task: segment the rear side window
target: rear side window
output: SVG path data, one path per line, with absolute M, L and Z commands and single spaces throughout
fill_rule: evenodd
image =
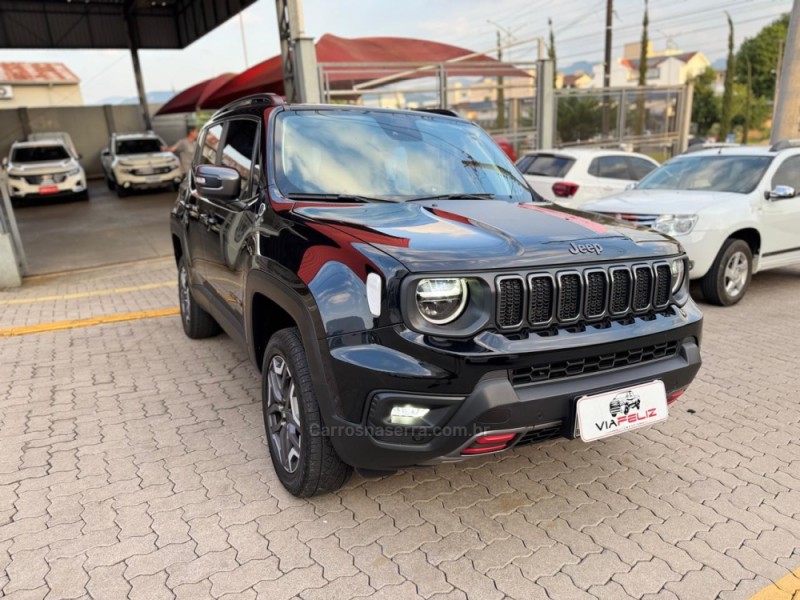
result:
M 654 163 L 637 157 L 626 157 L 629 164 L 630 170 L 632 176 L 631 179 L 639 180 L 643 178 L 657 167 Z
M 213 165 L 217 163 L 217 156 L 222 135 L 223 127 L 220 123 L 207 129 L 204 137 L 203 144 L 198 164 L 211 164 Z
M 606 156 L 594 158 L 589 168 L 589 174 L 597 177 L 613 179 L 626 180 L 634 179 L 629 172 L 628 163 L 625 156 Z
M 559 178 L 566 176 L 576 160 L 568 157 L 545 154 L 538 154 L 527 157 L 520 162 L 519 168 L 525 174 L 529 175 Z M 527 164 L 523 161 L 530 159 Z

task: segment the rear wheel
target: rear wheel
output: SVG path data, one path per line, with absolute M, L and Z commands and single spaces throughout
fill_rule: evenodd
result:
M 701 285 L 704 297 L 708 302 L 722 306 L 728 306 L 738 303 L 744 296 L 751 282 L 753 256 L 749 245 L 744 240 L 736 239 L 729 239 L 723 245 L 710 270 L 701 280 Z
M 191 293 L 189 273 L 183 258 L 180 258 L 178 268 L 178 277 L 179 299 L 181 319 L 185 334 L 192 339 L 201 339 L 217 335 L 222 330 L 212 316 L 197 304 Z
M 269 341 L 264 355 L 262 371 L 262 403 L 267 441 L 273 465 L 280 481 L 289 492 L 298 497 L 306 497 L 334 491 L 341 487 L 350 476 L 351 468 L 339 458 L 328 437 L 322 429 L 323 424 L 310 373 L 305 351 L 297 328 L 288 328 L 276 332 Z

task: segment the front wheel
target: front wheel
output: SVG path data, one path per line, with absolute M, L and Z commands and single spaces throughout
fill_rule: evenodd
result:
M 264 355 L 262 370 L 262 402 L 266 436 L 274 469 L 284 487 L 295 496 L 306 497 L 338 490 L 350 476 L 351 468 L 340 459 L 323 429 L 323 423 L 318 405 L 304 348 L 297 327 L 277 331 L 270 339 Z
M 749 245 L 744 240 L 736 239 L 729 239 L 723 245 L 708 273 L 701 279 L 701 286 L 705 299 L 710 303 L 722 306 L 729 306 L 737 303 L 743 298 L 751 282 L 753 256 Z

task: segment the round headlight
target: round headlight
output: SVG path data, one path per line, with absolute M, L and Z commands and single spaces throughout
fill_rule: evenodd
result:
M 465 280 L 458 278 L 444 278 L 442 279 L 423 279 L 417 284 L 416 297 L 417 307 L 421 315 L 429 322 L 436 325 L 442 325 L 452 322 L 462 314 L 466 305 L 468 293 Z
M 680 288 L 683 283 L 685 272 L 685 264 L 683 258 L 673 260 L 671 264 L 672 284 L 672 294 L 676 293 Z

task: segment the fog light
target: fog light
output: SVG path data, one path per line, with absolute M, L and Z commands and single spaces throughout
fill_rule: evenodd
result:
M 396 418 L 401 418 L 420 419 L 427 415 L 431 409 L 412 405 L 397 405 L 392 408 L 390 415 L 392 419 Z

